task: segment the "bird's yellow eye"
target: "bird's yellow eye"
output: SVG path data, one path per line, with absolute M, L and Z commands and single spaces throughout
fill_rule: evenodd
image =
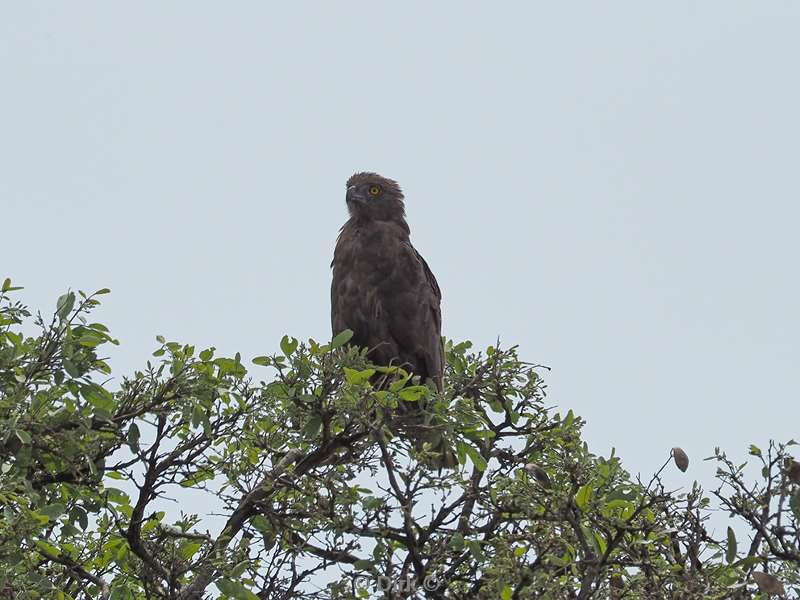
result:
M 374 197 L 378 196 L 380 193 L 380 187 L 376 185 L 374 185 L 369 188 L 369 194 Z

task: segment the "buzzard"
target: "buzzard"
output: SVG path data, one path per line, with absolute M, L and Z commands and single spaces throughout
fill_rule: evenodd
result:
M 351 344 L 369 348 L 369 359 L 378 364 L 399 366 L 420 377 L 422 382 L 431 381 L 441 391 L 444 359 L 441 338 L 441 292 L 434 276 L 426 262 L 410 243 L 410 228 L 405 219 L 404 196 L 398 183 L 371 172 L 355 173 L 347 182 L 346 201 L 350 217 L 341 229 L 332 260 L 331 313 L 332 328 L 334 336 L 345 329 L 353 330 Z M 441 436 L 419 430 L 414 436 L 419 447 L 422 441 L 436 442 Z M 452 453 L 438 447 L 444 466 L 453 467 Z

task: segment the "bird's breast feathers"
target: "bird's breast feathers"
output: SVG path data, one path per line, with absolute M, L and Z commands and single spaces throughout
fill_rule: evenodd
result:
M 349 279 L 351 284 L 357 283 L 362 286 L 384 290 L 389 293 L 401 290 L 408 292 L 425 283 L 424 267 L 418 255 L 406 237 L 399 236 L 394 232 L 374 228 L 370 230 L 361 230 L 341 235 L 337 243 L 332 265 L 334 270 L 334 281 L 344 277 Z

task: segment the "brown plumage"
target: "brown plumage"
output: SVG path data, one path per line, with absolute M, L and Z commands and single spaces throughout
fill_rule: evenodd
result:
M 349 343 L 369 348 L 369 359 L 376 364 L 400 366 L 418 376 L 422 382 L 429 380 L 441 391 L 444 359 L 441 338 L 441 292 L 434 276 L 427 264 L 410 242 L 410 230 L 405 218 L 403 193 L 396 182 L 374 173 L 355 173 L 347 182 L 346 202 L 351 216 L 340 231 L 331 265 L 333 269 L 331 292 L 331 321 L 334 336 L 346 328 L 355 332 Z M 444 463 L 451 463 L 452 455 L 444 454 Z M 430 441 L 430 436 L 417 435 L 417 442 L 423 437 Z
M 401 366 L 419 376 L 423 382 L 430 377 L 440 389 L 443 369 L 443 351 L 441 341 L 440 291 L 435 278 L 425 261 L 411 244 L 404 211 L 403 195 L 397 183 L 373 173 L 357 173 L 347 181 L 347 202 L 350 218 L 341 229 L 332 261 L 331 312 L 332 328 L 334 335 L 345 329 L 353 330 L 352 344 L 370 348 L 369 358 L 377 364 Z

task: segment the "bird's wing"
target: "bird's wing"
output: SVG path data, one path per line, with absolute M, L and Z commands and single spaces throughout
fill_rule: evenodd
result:
M 407 243 L 413 258 L 417 261 L 421 268 L 428 286 L 428 293 L 422 292 L 419 297 L 422 303 L 428 305 L 422 307 L 423 313 L 417 317 L 421 320 L 416 326 L 410 329 L 415 332 L 417 337 L 415 345 L 422 354 L 427 374 L 434 380 L 437 386 L 441 389 L 444 363 L 444 351 L 441 339 L 441 291 L 437 281 L 428 264 L 420 254 L 411 244 Z
M 438 300 L 441 300 L 442 296 L 438 283 L 430 268 L 427 263 L 421 255 L 412 246 L 411 248 L 413 252 L 416 257 L 420 262 L 424 270 L 425 276 L 435 295 Z

